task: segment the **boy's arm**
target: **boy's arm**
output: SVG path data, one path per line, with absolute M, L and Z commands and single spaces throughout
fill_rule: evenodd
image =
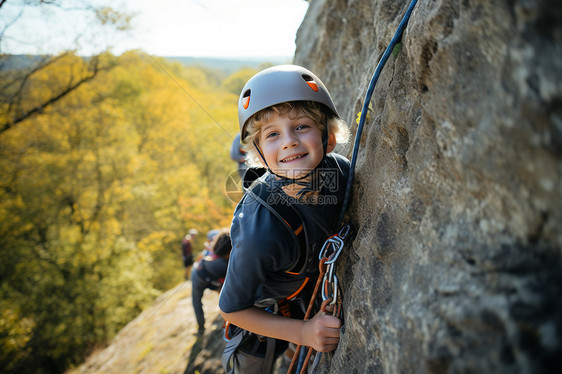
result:
M 319 313 L 308 321 L 299 320 L 271 314 L 261 309 L 253 307 L 242 310 L 230 313 L 226 313 L 221 310 L 221 314 L 224 319 L 239 327 L 252 332 L 256 334 L 293 342 L 293 343 L 311 347 L 319 352 L 329 352 L 335 350 L 339 342 L 341 321 L 336 317 Z

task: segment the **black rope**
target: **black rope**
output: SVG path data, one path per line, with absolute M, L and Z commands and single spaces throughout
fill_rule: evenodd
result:
M 384 66 L 397 43 L 400 41 L 403 32 L 409 20 L 411 14 L 418 0 L 412 0 L 391 41 L 384 53 L 376 68 L 369 85 L 363 105 L 359 122 L 355 138 L 350 169 L 346 187 L 346 191 L 337 227 L 341 227 L 342 225 L 349 202 L 354 178 L 356 162 L 360 140 L 364 125 L 367 115 L 370 101 L 377 81 Z

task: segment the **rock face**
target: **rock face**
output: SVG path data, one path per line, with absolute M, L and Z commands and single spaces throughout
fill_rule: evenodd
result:
M 552 372 L 562 366 L 562 75 L 562 4 L 558 1 L 419 0 L 403 36 L 401 50 L 390 57 L 377 84 L 371 103 L 372 111 L 362 136 L 349 215 L 358 235 L 337 266 L 344 293 L 344 332 L 337 351 L 323 356 L 320 371 L 327 373 L 522 373 Z M 355 119 L 378 60 L 391 39 L 410 2 L 403 0 L 313 0 L 297 36 L 295 63 L 310 68 L 327 84 L 344 119 L 356 129 Z

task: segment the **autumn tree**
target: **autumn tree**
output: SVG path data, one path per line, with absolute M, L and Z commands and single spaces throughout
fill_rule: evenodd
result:
M 4 372 L 57 373 L 81 361 L 88 351 L 109 339 L 158 294 L 183 280 L 179 243 L 188 228 L 196 227 L 202 232 L 228 224 L 234 205 L 224 194 L 224 180 L 235 166 L 227 155 L 236 128 L 236 97 L 205 81 L 206 74 L 136 52 L 129 52 L 118 57 L 108 54 L 100 56 L 99 64 L 112 65 L 113 69 L 99 72 L 96 78 L 84 83 L 65 96 L 0 135 L 0 255 L 0 297 L 2 301 L 0 320 L 0 365 Z M 66 54 L 31 76 L 26 99 L 40 101 L 50 95 L 52 85 L 88 69 L 89 61 L 76 55 Z
M 236 130 L 236 95 L 223 89 L 221 75 L 204 68 L 187 68 L 136 51 L 117 56 L 104 50 L 87 58 L 79 56 L 71 48 L 58 54 L 23 57 L 16 66 L 10 64 L 14 57 L 0 54 L 0 268 L 0 372 L 59 373 L 82 360 L 91 349 L 106 342 L 160 293 L 183 281 L 179 243 L 188 228 L 197 227 L 201 232 L 228 225 L 234 204 L 224 193 L 225 177 L 237 167 L 228 157 L 228 151 Z M 93 13 L 98 23 L 120 29 L 128 28 L 129 17 L 106 7 L 90 7 L 85 1 L 76 6 Z M 30 1 L 18 3 L 23 6 L 65 7 L 66 1 Z M 0 53 L 3 49 L 8 22 L 0 28 Z M 2 0 L 0 10 L 4 16 L 8 1 Z M 194 248 L 203 247 L 201 238 Z
M 1 0 L 0 5 L 0 11 L 3 15 L 4 23 L 0 25 L 0 71 L 2 82 L 0 89 L 0 134 L 30 117 L 39 114 L 46 108 L 57 102 L 84 84 L 92 80 L 102 71 L 109 70 L 114 66 L 110 60 L 100 58 L 106 51 L 90 56 L 87 67 L 75 72 L 59 81 L 53 82 L 51 89 L 40 97 L 33 95 L 34 90 L 30 83 L 36 75 L 47 69 L 65 56 L 74 53 L 75 46 L 70 46 L 66 49 L 52 54 L 34 56 L 25 60 L 25 68 L 11 69 L 10 61 L 15 58 L 5 52 L 5 44 L 9 38 L 6 36 L 10 28 L 19 21 L 27 8 L 37 8 L 54 7 L 69 11 L 75 11 L 79 10 L 91 13 L 96 24 L 119 31 L 123 31 L 129 28 L 132 15 L 127 14 L 106 6 L 93 6 L 86 2 L 80 3 L 65 1 L 31 0 L 15 3 L 5 0 Z M 11 12 L 7 15 L 9 6 Z

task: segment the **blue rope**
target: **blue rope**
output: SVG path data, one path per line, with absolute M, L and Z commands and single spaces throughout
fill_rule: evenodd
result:
M 346 187 L 346 191 L 337 227 L 341 227 L 343 223 L 344 218 L 349 202 L 355 172 L 355 168 L 360 140 L 372 95 L 377 81 L 384 66 L 397 43 L 400 41 L 403 32 L 409 20 L 411 14 L 418 0 L 412 0 L 391 41 L 384 53 L 376 68 L 369 85 L 363 105 L 359 122 L 355 138 L 350 169 Z

